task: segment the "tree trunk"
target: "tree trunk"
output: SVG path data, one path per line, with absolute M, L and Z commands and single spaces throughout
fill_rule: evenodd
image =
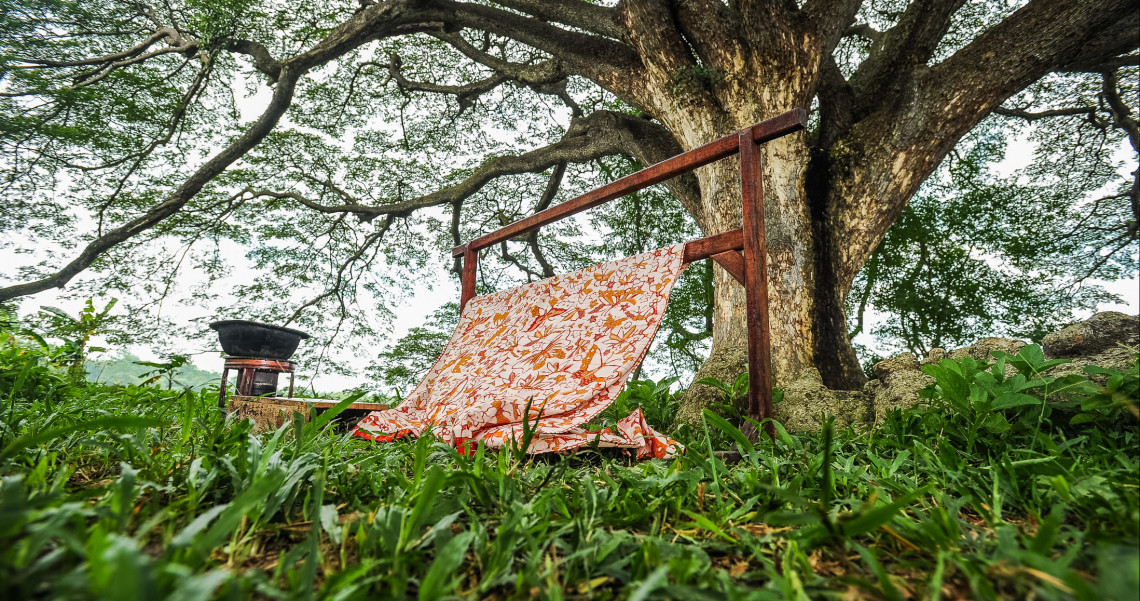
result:
M 788 6 L 776 4 L 748 5 L 745 9 L 762 12 L 743 19 L 722 3 L 704 0 L 688 3 L 645 2 L 625 4 L 625 29 L 645 68 L 633 95 L 637 105 L 665 125 L 684 149 L 690 149 L 796 107 L 808 108 L 815 93 L 822 58 L 829 52 L 820 41 L 835 32 L 801 29 Z M 805 185 L 810 156 L 806 133 L 799 133 L 762 145 L 764 210 L 768 251 L 769 305 L 772 371 L 776 386 L 789 382 L 805 369 L 825 363 L 826 382 L 833 387 L 857 387 L 864 381 L 848 339 L 843 303 L 851 283 L 834 288 L 836 270 L 830 266 L 834 255 L 822 211 L 815 209 Z M 709 358 L 696 375 L 730 382 L 748 369 L 744 289 L 722 269 L 716 266 L 712 347 Z M 703 210 L 693 214 L 706 236 L 742 227 L 739 160 L 733 157 L 696 170 Z M 697 423 L 702 409 L 720 397 L 718 390 L 696 384 L 685 397 L 678 418 Z M 840 10 L 835 19 L 845 23 L 848 18 Z
M 1089 1 L 1033 0 L 944 60 L 931 62 L 962 1 L 910 3 L 895 26 L 878 36 L 870 56 L 848 81 L 835 63 L 831 53 L 853 21 L 860 2 L 816 0 L 804 3 L 726 3 L 710 0 L 623 2 L 615 19 L 636 59 L 630 59 L 636 77 L 594 79 L 663 124 L 687 150 L 794 107 L 808 108 L 819 91 L 820 126 L 809 147 L 804 133 L 775 141 L 763 147 L 765 216 L 768 234 L 772 365 L 776 385 L 789 382 L 805 368 L 817 366 L 826 386 L 852 389 L 865 381 L 847 336 L 844 302 L 857 273 L 916 190 L 958 140 L 1006 98 L 1057 67 L 1085 56 L 1114 55 L 1135 48 L 1136 0 Z M 730 381 L 746 369 L 743 290 L 717 267 L 712 354 L 696 376 Z M 697 170 L 703 211 L 694 217 L 707 235 L 741 226 L 738 167 L 731 160 Z M 693 386 L 678 417 L 695 423 L 706 404 L 717 398 L 711 387 Z
M 815 215 L 805 186 L 809 156 L 805 134 L 798 133 L 762 146 L 765 167 L 763 175 L 768 261 L 770 315 L 779 317 L 770 322 L 773 377 L 777 386 L 789 382 L 807 367 L 824 366 L 828 385 L 837 388 L 859 387 L 865 380 L 849 341 L 843 305 L 850 282 L 838 289 L 830 258 L 821 215 Z M 748 370 L 744 288 L 719 266 L 714 268 L 715 291 L 713 336 L 710 356 L 698 372 L 696 379 L 710 377 L 729 382 Z M 705 234 L 714 234 L 740 227 L 742 217 L 739 160 L 733 157 L 697 170 L 704 208 L 699 224 Z M 682 403 L 678 418 L 693 424 L 699 421 L 701 411 L 711 403 L 723 400 L 716 388 L 694 384 Z M 732 128 L 742 128 L 762 119 L 758 117 L 734 120 Z M 823 290 L 817 285 L 822 276 L 829 283 Z M 685 140 L 682 144 L 691 148 L 699 144 Z M 729 133 L 723 130 L 705 140 Z M 681 131 L 691 131 L 702 128 L 687 127 Z

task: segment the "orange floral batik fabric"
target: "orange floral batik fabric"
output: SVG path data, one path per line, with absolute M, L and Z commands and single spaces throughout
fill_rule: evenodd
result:
M 583 426 L 611 403 L 646 352 L 663 317 L 670 292 L 683 268 L 683 245 L 677 245 L 471 299 L 463 311 L 455 331 L 442 354 L 412 393 L 399 406 L 367 415 L 353 433 L 372 440 L 389 440 L 394 436 L 421 435 L 429 426 L 433 435 L 464 450 L 481 439 L 489 448 L 523 440 L 524 412 L 535 434 L 528 450 L 533 453 L 567 451 L 596 441 L 601 446 L 636 449 L 639 457 L 666 457 L 678 444 L 650 428 L 639 410 L 603 431 L 588 431 Z

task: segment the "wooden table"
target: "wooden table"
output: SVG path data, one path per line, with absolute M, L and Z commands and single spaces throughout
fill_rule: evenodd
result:
M 255 397 L 234 395 L 229 398 L 229 411 L 235 413 L 242 419 L 253 419 L 256 431 L 275 430 L 293 419 L 294 411 L 300 412 L 307 419 L 335 406 L 342 401 L 331 399 L 289 398 L 273 397 Z M 348 428 L 371 411 L 385 410 L 389 408 L 387 404 L 364 402 L 356 402 L 351 404 L 332 421 L 340 427 Z

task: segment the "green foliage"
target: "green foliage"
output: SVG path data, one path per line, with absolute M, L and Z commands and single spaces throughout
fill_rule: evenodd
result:
M 1115 279 L 1135 273 L 1136 238 L 1113 239 L 1129 231 L 1129 194 L 1113 194 L 1095 201 L 1085 198 L 1091 191 L 1116 184 L 1112 160 L 1102 152 L 1073 158 L 1071 162 L 1091 171 L 1072 178 L 1060 177 L 1060 166 L 1040 154 L 1026 173 L 1001 178 L 992 170 L 1004 157 L 1007 139 L 999 124 L 992 119 L 960 144 L 958 152 L 938 174 L 926 182 L 867 263 L 848 298 L 848 312 L 860 332 L 866 307 L 891 315 L 872 332 L 888 346 L 923 356 L 932 348 L 964 345 L 984 336 L 1003 335 L 1040 341 L 1044 335 L 1070 322 L 1075 311 L 1093 311 L 1099 303 L 1120 300 L 1085 279 Z M 1123 240 L 1123 245 L 1112 254 L 1099 251 Z
M 266 138 L 154 227 L 135 229 L 89 267 L 101 277 L 69 282 L 69 293 L 113 292 L 143 318 L 123 324 L 147 342 L 173 332 L 153 308 L 181 304 L 210 306 L 220 315 L 295 325 L 318 335 L 301 350 L 300 361 L 334 352 L 372 357 L 383 340 L 390 313 L 449 247 L 534 212 L 539 202 L 558 203 L 640 167 L 618 155 L 578 164 L 517 170 L 461 190 L 462 202 L 431 194 L 462 183 L 495 157 L 518 156 L 576 136 L 578 124 L 598 111 L 626 112 L 662 122 L 661 102 L 621 99 L 574 72 L 576 64 L 505 35 L 449 23 L 446 37 L 412 28 L 363 32 L 290 64 L 313 66 L 298 83 L 287 117 Z M 169 200 L 221 148 L 240 137 L 272 91 L 274 61 L 291 62 L 372 3 L 329 1 L 176 0 L 150 4 L 97 0 L 8 0 L 0 14 L 0 192 L 0 248 L 17 256 L 21 267 L 4 274 L 4 285 L 45 277 L 73 259 L 94 232 L 111 232 Z M 980 169 L 997 159 L 994 151 L 973 159 L 969 141 L 955 152 L 982 171 L 946 174 L 962 196 L 929 185 L 869 267 L 851 299 L 898 317 L 879 333 L 900 346 L 927 348 L 999 329 L 1038 332 L 1072 309 L 1097 301 L 1078 276 L 1119 278 L 1134 271 L 1135 227 L 1111 156 L 1125 136 L 1108 119 L 1098 74 L 1075 73 L 1046 77 L 1009 101 L 1008 106 L 1060 108 L 1071 100 L 1092 112 L 1061 117 L 1043 126 L 988 122 L 980 136 L 995 139 L 1026 132 L 1041 151 L 1022 182 L 999 181 Z M 690 238 L 696 229 L 675 197 L 653 188 L 600 208 L 588 217 L 544 228 L 535 239 L 557 272 Z M 706 353 L 710 336 L 711 267 L 692 267 L 680 281 L 648 366 L 657 373 L 686 374 Z M 676 108 L 737 96 L 736 66 L 713 66 L 706 58 L 726 53 L 696 44 L 692 64 L 669 67 Z M 479 290 L 504 287 L 548 272 L 522 240 L 484 251 L 480 259 Z M 1015 4 L 977 1 L 957 9 L 934 59 L 944 58 L 1011 13 Z M 892 29 L 909 4 L 892 0 L 862 3 L 856 19 L 881 32 Z M 833 58 L 846 77 L 868 56 L 870 43 L 860 35 L 849 35 Z M 434 346 L 439 337 L 419 330 L 385 361 Z M 1116 73 L 1122 98 L 1136 96 L 1136 68 L 1128 65 Z M 537 69 L 523 77 L 500 78 L 488 65 L 505 63 Z M 726 202 L 730 184 L 706 182 L 704 204 Z M 393 362 L 388 386 L 407 388 L 412 377 Z M 1055 280 L 1064 274 L 1068 290 L 1047 290 L 1032 278 Z M 1007 232 L 1002 240 L 972 238 L 977 232 Z M 1110 197 L 1087 203 L 1089 193 L 1107 187 Z M 990 262 L 1015 262 L 1016 278 Z M 931 251 L 915 267 L 921 241 Z M 565 167 L 559 186 L 550 186 L 552 176 Z M 1062 221 L 1074 235 L 1055 236 Z M 1097 265 L 1102 248 L 1114 258 Z M 476 2 L 462 10 L 493 10 Z
M 16 398 L 33 398 L 58 399 L 69 382 L 65 372 L 56 366 L 50 348 L 40 337 L 24 336 L 11 331 L 0 331 L 0 400 L 6 400 L 10 403 Z
M 0 304 L 0 397 L 11 402 L 18 398 L 41 397 L 47 399 L 59 399 L 69 387 L 77 385 L 83 380 L 76 374 L 81 372 L 87 349 L 86 344 L 96 327 L 95 322 L 102 322 L 107 311 L 97 318 L 90 301 L 78 320 L 49 307 L 45 312 L 59 328 L 57 332 L 65 336 L 76 336 L 63 339 L 63 344 L 53 345 L 33 329 L 21 323 L 15 311 Z
M 401 399 L 413 389 L 440 356 L 458 321 L 459 311 L 457 303 L 448 303 L 433 313 L 429 321 L 422 326 L 411 328 L 407 334 L 393 345 L 379 354 L 378 362 L 370 367 L 367 372 L 373 381 L 379 381 L 394 389 L 393 398 Z
M 265 12 L 253 9 L 261 3 L 251 0 L 231 0 L 227 1 L 209 0 L 187 0 L 186 5 L 186 18 L 188 28 L 199 36 L 203 49 L 208 52 L 215 51 L 224 45 L 225 40 L 235 38 L 249 39 L 255 32 L 251 26 L 268 16 Z
M 1046 360 L 1039 346 L 1029 345 L 1014 356 L 1000 351 L 993 353 L 997 359 L 993 364 L 980 364 L 968 358 L 955 361 L 943 359 L 938 365 L 923 365 L 923 370 L 936 379 L 936 384 L 927 391 L 934 399 L 947 403 L 957 418 L 947 424 L 947 434 L 964 444 L 968 452 L 973 450 L 981 427 L 998 438 L 1011 437 L 1027 442 L 1031 452 L 1039 443 L 1048 447 L 1050 429 L 1064 436 L 1075 436 L 1094 422 L 1119 422 L 1129 415 L 1136 417 L 1140 386 L 1137 362 L 1126 372 L 1094 366 L 1084 368 L 1084 373 L 1101 377 L 1103 384 L 1096 383 L 1087 376 L 1075 373 L 1059 376 L 1049 375 L 1049 369 L 1070 362 L 1063 359 Z
M 167 360 L 162 362 L 140 361 L 134 361 L 136 365 L 153 368 L 151 370 L 139 375 L 143 380 L 144 385 L 159 383 L 165 380 L 167 390 L 171 390 L 176 382 L 174 376 L 181 370 L 187 366 L 190 358 L 185 355 L 180 355 L 176 354 L 167 358 Z
M 675 418 L 683 390 L 671 391 L 672 387 L 676 384 L 678 378 L 670 377 L 657 382 L 649 381 L 630 381 L 607 408 L 595 418 L 595 427 L 604 427 L 613 428 L 617 421 L 627 416 L 636 409 L 641 409 L 646 422 L 659 431 L 673 431 L 676 424 Z
M 70 377 L 77 382 L 84 378 L 84 367 L 88 353 L 106 350 L 100 347 L 88 347 L 89 340 L 97 332 L 106 332 L 115 319 L 110 313 L 118 299 L 111 299 L 102 309 L 96 310 L 93 300 L 89 298 L 76 318 L 55 307 L 41 306 L 38 325 L 45 330 L 47 336 L 63 340 L 62 346 L 56 348 L 54 352 L 56 362 L 66 363 Z
M 1082 412 L 1071 419 L 1070 426 L 1089 422 L 1118 419 L 1121 413 L 1128 413 L 1140 420 L 1140 407 L 1137 402 L 1140 397 L 1140 363 L 1135 363 L 1127 372 L 1121 372 L 1096 366 L 1086 366 L 1083 371 L 1091 375 L 1101 376 L 1105 379 L 1104 384 L 1098 387 L 1095 394 L 1081 400 L 1080 408 Z
M 331 419 L 356 397 L 304 424 L 301 414 L 278 430 L 260 433 L 216 410 L 216 391 L 174 392 L 150 388 L 93 388 L 48 399 L 39 389 L 9 398 L 0 448 L 0 587 L 7 598 L 479 598 L 526 599 L 781 598 L 1025 598 L 1128 599 L 1140 583 L 1140 458 L 1137 423 L 1127 414 L 1136 402 L 1137 367 L 1094 384 L 1082 376 L 1050 377 L 1050 363 L 1031 347 L 1016 356 L 999 356 L 991 366 L 967 360 L 933 366 L 932 406 L 894 413 L 874 432 L 835 431 L 830 420 L 819 435 L 789 435 L 752 442 L 720 415 L 706 411 L 703 432 L 677 432 L 689 450 L 674 460 L 640 462 L 601 453 L 524 457 L 525 439 L 515 450 L 476 448 L 466 456 L 428 436 L 378 445 L 331 429 Z M 668 381 L 631 383 L 613 409 L 641 408 L 651 424 L 668 429 L 673 400 Z M 1066 417 L 1092 411 L 1111 419 L 1074 424 Z M 727 466 L 715 450 L 737 447 L 742 460 Z M 1009 427 L 992 427 L 992 415 L 1002 415 Z M 742 388 L 718 382 L 729 396 Z

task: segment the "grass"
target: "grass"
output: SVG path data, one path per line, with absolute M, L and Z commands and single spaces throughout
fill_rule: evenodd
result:
M 1133 599 L 1140 581 L 1140 462 L 1135 418 L 1137 370 L 1056 379 L 1034 349 L 987 364 L 945 361 L 928 369 L 938 380 L 925 407 L 894 414 L 874 431 L 789 435 L 752 445 L 724 418 L 709 411 L 701 428 L 672 425 L 668 386 L 640 383 L 620 400 L 623 410 L 642 405 L 657 425 L 684 439 L 690 450 L 675 460 L 638 462 L 593 450 L 569 456 L 522 457 L 507 449 L 464 456 L 430 438 L 379 444 L 353 439 L 326 426 L 329 415 L 259 434 L 215 409 L 216 393 L 73 385 L 45 352 L 11 334 L 0 333 L 0 596 L 10 599 L 363 599 L 367 598 L 562 599 Z M 712 451 L 736 448 L 742 460 L 728 466 Z

